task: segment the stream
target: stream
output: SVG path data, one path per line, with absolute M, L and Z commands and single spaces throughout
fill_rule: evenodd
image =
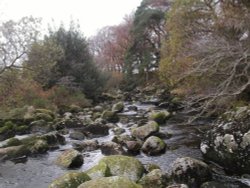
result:
M 16 164 L 10 161 L 2 162 L 0 164 L 0 188 L 47 188 L 48 186 L 53 180 L 69 171 L 58 166 L 54 163 L 56 159 L 63 150 L 70 148 L 75 141 L 69 138 L 69 135 L 66 135 L 66 145 L 61 146 L 59 150 L 50 151 L 44 155 L 39 155 L 28 158 L 27 162 L 23 163 L 18 163 Z M 168 172 L 171 166 L 170 164 L 178 157 L 192 157 L 198 159 L 202 159 L 202 156 L 199 147 L 200 140 L 202 136 L 201 132 L 209 129 L 209 121 L 199 121 L 191 125 L 185 124 L 187 117 L 183 114 L 176 114 L 174 117 L 167 121 L 166 125 L 160 126 L 160 132 L 165 133 L 172 136 L 164 138 L 164 140 L 168 146 L 168 148 L 164 154 L 157 156 L 148 156 L 142 153 L 136 156 L 143 164 L 154 163 L 159 165 L 163 171 Z M 74 169 L 76 170 L 85 171 L 98 163 L 98 162 L 103 156 L 100 150 L 95 150 L 95 151 L 83 153 L 84 159 L 84 163 L 80 169 Z M 150 108 L 154 108 L 154 105 L 146 104 L 135 104 L 138 108 L 138 112 L 125 110 L 125 112 L 120 114 L 121 119 L 125 117 L 131 121 L 140 113 L 145 113 Z M 227 180 L 228 187 L 241 187 L 234 183 L 239 182 L 250 186 L 250 179 L 241 179 L 227 176 L 230 181 Z M 112 140 L 114 133 L 110 131 L 109 135 L 104 137 L 94 138 L 100 143 Z M 117 125 L 128 131 L 128 127 L 126 123 L 118 123 Z M 217 181 L 221 179 L 226 179 L 224 176 L 213 176 Z

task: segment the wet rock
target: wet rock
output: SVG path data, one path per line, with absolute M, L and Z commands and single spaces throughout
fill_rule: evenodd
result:
M 140 139 L 143 140 L 152 135 L 155 133 L 159 132 L 159 126 L 155 121 L 151 121 L 149 122 L 145 125 L 131 130 L 133 131 L 131 132 L 132 136 Z
M 95 106 L 94 109 L 95 112 L 103 112 L 103 110 L 104 110 L 102 106 Z
M 50 145 L 57 145 L 59 144 L 64 145 L 66 143 L 65 138 L 65 137 L 57 132 L 53 131 L 55 132 L 52 132 L 45 134 L 39 137 L 42 139 L 46 141 L 48 141 L 46 142 Z
M 88 181 L 80 185 L 78 188 L 99 188 L 103 187 L 112 188 L 141 188 L 143 187 L 139 185 L 125 177 L 114 176 L 112 177 L 106 177 Z
M 80 167 L 83 163 L 83 157 L 77 150 L 71 149 L 67 149 L 69 150 L 65 150 L 62 154 L 60 154 L 56 161 L 56 164 L 63 167 L 68 168 L 75 168 Z
M 112 142 L 114 142 L 118 144 L 123 145 L 125 144 L 126 146 L 126 141 L 132 141 L 136 140 L 129 135 L 127 134 L 120 134 L 122 135 L 117 135 L 112 138 Z
M 24 156 L 28 156 L 30 154 L 30 150 L 26 147 L 22 145 L 18 146 L 13 146 L 5 148 L 0 148 L 0 161 L 3 160 L 8 160 L 18 158 Z
M 207 164 L 199 160 L 194 159 L 189 157 L 186 157 L 182 158 L 177 158 L 172 165 L 171 174 L 172 177 L 175 182 L 180 183 L 185 183 L 191 187 L 197 188 L 203 183 L 210 180 L 211 178 L 211 172 Z
M 101 117 L 103 117 L 101 118 L 107 121 L 107 122 L 116 123 L 119 121 L 119 117 L 118 117 L 116 112 L 112 111 L 111 111 L 105 110 L 107 111 L 104 111 Z
M 78 143 L 74 143 L 74 148 L 79 151 L 90 152 L 88 151 L 93 151 L 99 149 L 99 144 L 97 140 L 85 140 L 85 141 Z
M 118 113 L 122 112 L 124 108 L 124 103 L 123 102 L 119 102 L 115 104 L 112 106 L 112 111 Z
M 170 113 L 168 111 L 164 110 L 165 111 L 161 111 L 157 112 L 155 111 L 149 114 L 149 119 L 155 121 L 159 124 L 164 124 L 169 117 L 170 117 Z
M 144 172 L 144 168 L 140 161 L 138 159 L 131 157 L 119 155 L 115 155 L 111 156 L 108 156 L 101 159 L 100 162 L 102 162 L 106 164 L 110 170 L 111 175 L 116 176 L 121 176 L 126 177 L 133 181 L 137 182 L 142 176 Z
M 165 152 L 166 146 L 165 142 L 161 139 L 160 138 L 155 136 L 152 136 L 148 138 L 144 143 L 142 147 L 142 151 L 147 154 L 150 155 L 157 155 L 162 153 Z
M 107 164 L 100 162 L 99 164 L 86 171 L 85 173 L 89 175 L 88 176 L 92 179 L 97 179 L 103 177 L 107 177 L 111 176 L 110 171 L 110 170 L 107 165 Z
M 211 160 L 219 164 L 225 168 L 225 170 L 231 173 L 237 173 L 239 174 L 250 173 L 250 151 L 249 153 L 250 147 L 250 126 L 249 122 L 250 118 L 250 107 L 242 107 L 232 111 L 230 111 L 222 115 L 222 116 L 215 124 L 213 129 L 206 134 L 204 139 L 201 144 L 200 148 L 203 154 L 206 159 Z
M 146 164 L 145 167 L 146 172 L 148 172 L 148 173 L 156 169 L 161 169 L 157 164 L 149 163 L 150 164 Z
M 122 146 L 114 142 L 108 141 L 109 142 L 105 142 L 100 145 L 100 147 L 102 154 L 107 155 L 120 155 L 125 154 L 125 152 L 122 147 Z
M 156 170 L 153 170 L 140 179 L 139 184 L 143 186 L 143 188 L 165 188 L 167 183 L 167 179 L 165 174 L 159 169 L 154 169 Z
M 168 186 L 165 188 L 189 188 L 188 185 L 184 184 L 176 184 Z
M 31 131 L 33 133 L 49 133 L 47 132 L 51 131 L 51 129 L 47 122 L 44 120 L 36 120 L 38 121 L 34 121 L 30 123 Z
M 128 152 L 134 154 L 138 154 L 139 153 L 142 146 L 142 143 L 138 141 L 126 141 L 125 144 L 126 149 L 127 147 Z
M 84 134 L 80 132 L 75 131 L 71 133 L 70 132 L 69 136 L 71 139 L 78 140 L 82 140 L 86 137 L 85 136 Z
M 138 107 L 133 105 L 127 107 L 129 111 L 138 111 Z
M 81 172 L 70 172 L 58 178 L 52 182 L 49 186 L 49 188 L 76 188 L 81 184 L 85 182 L 90 180 L 90 177 L 85 173 Z
M 117 127 L 113 129 L 114 134 L 116 135 L 120 135 L 125 132 L 125 129 L 118 127 Z
M 109 129 L 110 127 L 105 124 L 95 123 L 92 124 L 87 126 L 82 129 L 84 132 L 94 134 L 92 135 L 105 136 L 109 134 Z
M 34 144 L 29 148 L 31 149 L 29 149 L 32 154 L 41 154 L 45 153 L 49 150 L 49 146 L 47 142 L 45 140 L 39 139 L 37 140 L 36 140 Z

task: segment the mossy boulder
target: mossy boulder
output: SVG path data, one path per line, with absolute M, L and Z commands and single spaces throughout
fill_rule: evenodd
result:
M 1 128 L 0 126 L 0 141 L 2 141 L 15 136 L 15 132 L 14 128 L 16 125 L 10 121 L 6 122 L 5 122 Z
M 48 188 L 76 188 L 81 184 L 85 182 L 90 180 L 90 177 L 85 173 L 81 172 L 70 172 L 58 178 L 51 183 Z
M 76 151 L 78 150 L 71 149 L 67 149 L 69 150 L 65 150 L 62 154 L 60 154 L 56 161 L 56 164 L 63 167 L 68 168 L 75 168 L 80 167 L 83 163 L 83 157 L 80 152 Z
M 82 111 L 82 108 L 80 106 L 72 104 L 72 105 L 69 106 L 69 111 L 73 113 L 77 113 Z
M 34 144 L 28 149 L 30 150 L 32 154 L 40 154 L 45 153 L 49 150 L 49 146 L 47 142 L 45 140 L 39 139 L 35 141 Z
M 155 121 L 151 121 L 149 122 L 145 125 L 141 126 L 137 128 L 132 129 L 132 132 L 131 133 L 133 137 L 138 138 L 142 140 L 143 140 L 152 135 L 155 133 L 159 132 L 159 127 L 158 123 L 155 122 Z
M 100 162 L 99 164 L 86 171 L 85 173 L 89 175 L 88 176 L 92 179 L 97 179 L 103 177 L 107 177 L 111 176 L 110 170 L 107 164 L 106 163 Z
M 140 179 L 139 184 L 143 186 L 143 188 L 165 188 L 167 184 L 167 179 L 165 174 L 159 169 L 154 169 L 156 170 L 153 170 L 146 175 Z
M 104 163 L 107 165 L 110 170 L 111 175 L 116 176 L 121 176 L 129 178 L 131 180 L 136 182 L 137 181 L 141 178 L 144 172 L 144 168 L 140 161 L 139 160 L 132 157 L 125 156 L 119 155 L 115 155 L 111 156 L 107 156 L 100 160 L 100 163 Z
M 40 138 L 44 140 L 50 145 L 57 145 L 59 144 L 64 145 L 66 143 L 65 138 L 64 136 L 55 131 L 48 133 L 43 135 L 38 138 Z
M 137 184 L 129 179 L 125 177 L 114 176 L 112 177 L 108 177 L 100 178 L 96 180 L 92 180 L 85 182 L 78 187 L 79 188 L 142 188 L 142 186 Z
M 112 108 L 112 111 L 119 113 L 123 111 L 124 107 L 124 103 L 123 102 L 119 102 L 115 104 L 114 104 Z
M 201 184 L 210 180 L 212 176 L 211 177 L 211 172 L 209 166 L 205 163 L 199 160 L 188 157 L 184 157 L 182 158 L 178 158 L 173 162 L 171 172 L 171 176 L 175 182 L 180 183 L 184 183 L 191 187 L 197 188 L 200 187 Z
M 165 142 L 161 139 L 160 138 L 155 136 L 152 136 L 148 138 L 144 143 L 142 147 L 142 151 L 147 154 L 150 155 L 157 155 L 162 153 L 165 152 L 166 146 Z
M 119 121 L 119 117 L 118 117 L 116 112 L 107 110 L 103 112 L 101 117 L 102 119 L 108 121 L 106 122 L 117 123 Z
M 200 148 L 205 159 L 210 160 L 219 164 L 224 167 L 227 172 L 241 175 L 242 174 L 249 174 L 250 172 L 250 126 L 249 122 L 250 120 L 250 109 L 249 105 L 244 107 L 240 107 L 225 113 L 214 123 L 213 128 L 206 133 L 202 142 Z
M 47 122 L 49 122 L 53 121 L 53 117 L 51 115 L 44 113 L 37 113 L 36 112 L 35 119 L 39 120 L 43 120 Z
M 168 111 L 164 110 L 165 111 L 153 112 L 149 114 L 149 119 L 155 121 L 159 124 L 164 124 L 169 117 L 170 117 L 170 113 Z
M 35 110 L 35 114 L 38 113 L 47 114 L 51 116 L 53 118 L 55 118 L 55 113 L 50 110 L 46 109 L 37 109 Z
M 22 144 L 22 142 L 17 138 L 10 138 L 7 142 L 5 146 L 9 147 L 12 146 L 18 146 Z
M 28 134 L 30 129 L 31 128 L 27 125 L 21 125 L 19 126 L 15 126 L 14 131 L 15 129 L 16 134 L 20 135 L 24 134 Z
M 19 145 L 21 146 L 13 146 L 4 148 L 0 148 L 0 158 L 3 160 L 8 160 L 17 158 L 25 156 L 28 156 L 30 154 L 30 150 L 25 146 L 23 145 Z

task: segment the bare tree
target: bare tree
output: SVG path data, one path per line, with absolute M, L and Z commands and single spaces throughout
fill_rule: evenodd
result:
M 24 17 L 17 21 L 12 21 L 12 20 L 5 22 L 0 25 L 0 75 L 6 71 L 7 70 L 13 68 L 18 68 L 22 67 L 22 61 L 25 60 L 26 56 L 27 53 L 31 44 L 35 41 L 36 41 L 39 33 L 39 25 L 41 20 L 31 17 Z

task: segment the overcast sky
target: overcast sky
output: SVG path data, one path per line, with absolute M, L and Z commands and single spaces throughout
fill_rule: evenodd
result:
M 123 19 L 126 14 L 129 14 L 139 6 L 142 0 L 0 0 L 0 16 L 1 20 L 13 19 L 15 20 L 20 18 L 24 16 L 29 16 L 40 17 L 43 19 L 43 23 L 47 26 L 47 23 L 52 23 L 52 18 L 57 26 L 62 22 L 67 25 L 70 20 L 79 20 L 80 25 L 82 30 L 87 37 L 95 34 L 97 30 L 105 26 L 119 24 Z

